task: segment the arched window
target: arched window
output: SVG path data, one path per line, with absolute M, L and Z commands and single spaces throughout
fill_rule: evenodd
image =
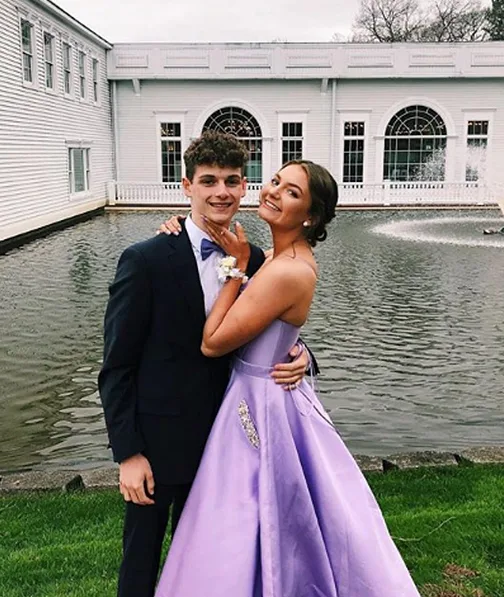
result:
M 387 126 L 385 134 L 384 167 L 383 174 L 384 180 L 399 181 L 420 181 L 424 180 L 441 181 L 445 178 L 445 153 L 447 133 L 445 123 L 438 113 L 426 106 L 416 105 L 407 107 L 396 113 Z
M 248 182 L 253 183 L 262 183 L 262 133 L 258 122 L 250 113 L 243 109 L 238 107 L 225 107 L 214 112 L 206 121 L 203 127 L 203 132 L 207 130 L 214 130 L 229 133 L 234 135 L 244 142 L 249 152 L 249 159 L 246 174 Z

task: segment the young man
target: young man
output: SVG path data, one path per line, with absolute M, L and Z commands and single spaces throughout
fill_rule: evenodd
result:
M 161 549 L 171 506 L 174 531 L 196 473 L 206 441 L 227 385 L 230 361 L 229 357 L 211 359 L 203 356 L 200 349 L 205 320 L 220 289 L 216 268 L 220 254 L 214 251 L 205 232 L 204 218 L 228 227 L 246 191 L 245 167 L 248 155 L 243 145 L 231 135 L 209 132 L 193 142 L 184 154 L 186 177 L 183 181 L 184 192 L 191 200 L 191 213 L 180 235 L 160 235 L 127 248 L 120 258 L 105 316 L 105 341 L 103 366 L 99 376 L 99 388 L 114 460 L 120 464 L 120 489 L 126 503 L 123 543 L 123 557 L 119 578 L 118 597 L 153 597 L 160 561 Z M 302 377 L 309 359 L 304 355 L 283 367 L 277 382 L 284 384 Z M 252 276 L 265 259 L 261 249 L 252 246 L 247 275 Z

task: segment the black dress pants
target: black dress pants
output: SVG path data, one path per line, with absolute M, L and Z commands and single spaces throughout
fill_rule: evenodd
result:
M 171 508 L 172 514 L 172 536 L 175 531 L 190 490 L 191 484 L 181 485 L 162 485 L 156 484 L 154 499 L 156 504 L 147 506 L 140 506 L 127 501 L 123 537 L 123 558 L 119 574 L 118 597 L 153 597 L 159 570 L 162 547 Z

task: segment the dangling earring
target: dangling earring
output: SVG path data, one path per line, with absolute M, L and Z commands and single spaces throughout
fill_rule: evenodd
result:
M 310 226 L 310 222 L 308 221 L 304 221 L 303 223 L 303 227 L 308 228 Z

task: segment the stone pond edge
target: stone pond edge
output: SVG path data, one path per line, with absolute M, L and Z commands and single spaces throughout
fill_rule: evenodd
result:
M 100 490 L 118 487 L 118 467 L 113 467 L 83 470 L 33 471 L 5 473 L 0 476 L 0 494 L 20 492 L 58 490 L 65 492 L 69 492 L 81 490 Z M 422 451 L 414 452 L 396 453 L 386 457 L 359 455 L 354 455 L 355 460 L 363 472 L 373 472 L 386 473 L 392 470 L 404 470 L 425 467 L 457 466 L 461 464 L 504 464 L 504 446 L 484 446 L 468 448 L 457 452 Z

